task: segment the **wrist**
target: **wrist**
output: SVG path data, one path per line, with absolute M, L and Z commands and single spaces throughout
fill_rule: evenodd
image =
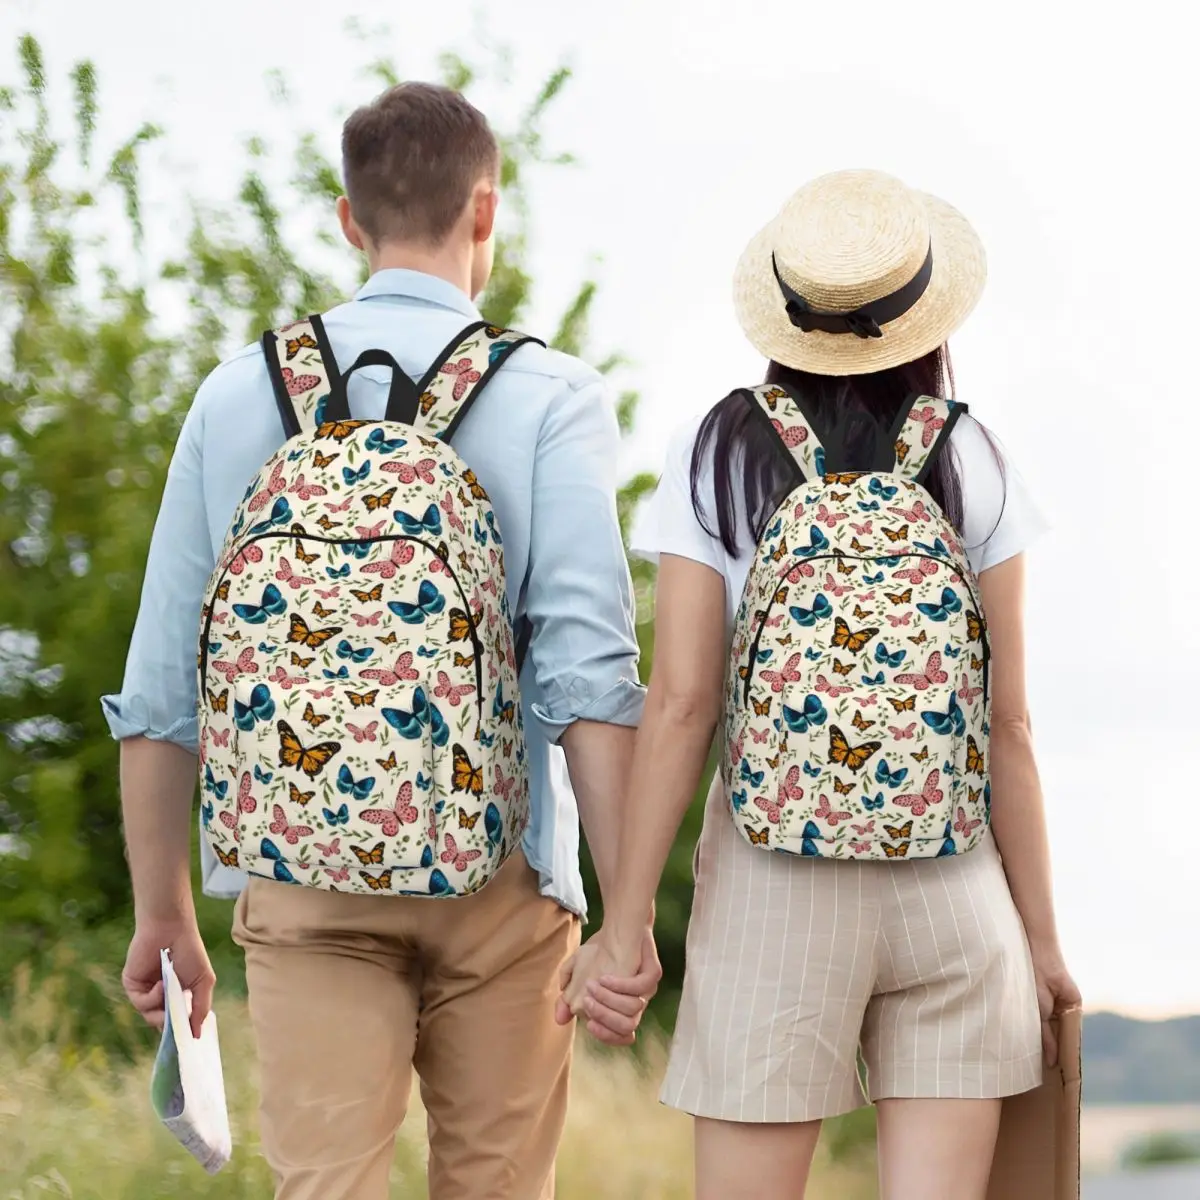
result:
M 187 897 L 165 898 L 148 898 L 144 901 L 135 901 L 134 909 L 135 925 L 141 930 L 158 929 L 170 930 L 189 929 L 198 925 L 193 900 L 189 893 Z

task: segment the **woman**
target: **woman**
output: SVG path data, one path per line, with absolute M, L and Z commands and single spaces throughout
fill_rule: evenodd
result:
M 750 245 L 736 270 L 735 303 L 747 339 L 770 360 L 766 388 L 732 394 L 674 441 L 662 482 L 635 535 L 636 550 L 659 561 L 655 665 L 631 774 L 615 904 L 570 969 L 564 1000 L 577 1015 L 624 1005 L 634 1029 L 641 1002 L 623 994 L 639 963 L 642 930 L 672 841 L 701 776 L 717 722 L 724 720 L 722 772 L 711 786 L 695 862 L 696 886 L 684 988 L 663 1100 L 695 1115 L 697 1195 L 703 1200 L 802 1196 L 821 1122 L 864 1102 L 857 1058 L 866 1065 L 865 1095 L 877 1105 L 883 1200 L 983 1200 L 1003 1097 L 1034 1088 L 1055 1052 L 1048 1017 L 1080 999 L 1058 948 L 1044 817 L 1026 702 L 1023 615 L 1024 550 L 1043 528 L 1033 503 L 989 436 L 948 398 L 953 384 L 946 342 L 976 304 L 986 275 L 978 236 L 951 207 L 874 171 L 826 175 L 800 190 Z M 919 518 L 945 536 L 867 561 L 871 536 L 907 543 Z M 940 570 L 932 601 L 893 610 Z M 889 788 L 907 823 L 873 817 Z M 783 716 L 738 726 L 742 692 L 755 713 Z M 789 681 L 805 677 L 813 691 L 789 709 Z M 813 632 L 823 627 L 840 649 L 824 659 Z M 932 642 L 966 620 L 961 641 Z M 805 818 L 785 837 L 789 804 Z M 778 532 L 809 528 L 800 547 Z M 812 674 L 804 660 L 835 663 Z M 902 592 L 887 572 L 913 580 Z

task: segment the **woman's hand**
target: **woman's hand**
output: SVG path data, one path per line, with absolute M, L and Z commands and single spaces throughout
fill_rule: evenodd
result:
M 647 1004 L 656 992 L 662 973 L 651 929 L 647 928 L 638 947 L 632 950 L 621 949 L 602 928 L 564 965 L 559 979 L 563 992 L 557 1004 L 556 1018 L 561 1025 L 576 1017 L 584 1018 L 590 1033 L 600 1041 L 613 1046 L 632 1044 Z
M 1044 946 L 1031 944 L 1031 948 L 1042 1028 L 1043 1049 L 1047 1066 L 1057 1065 L 1058 1053 L 1057 1039 L 1050 1018 L 1080 1005 L 1082 1001 L 1080 991 L 1066 968 L 1060 949 L 1056 943 Z

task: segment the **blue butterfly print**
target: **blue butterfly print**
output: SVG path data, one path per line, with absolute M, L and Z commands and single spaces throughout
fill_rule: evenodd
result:
M 221 641 L 211 641 L 207 643 L 208 654 L 215 655 L 219 652 L 222 645 Z
M 370 473 L 371 469 L 371 465 L 370 460 L 365 460 L 357 469 L 344 466 L 342 472 L 344 481 L 348 486 L 365 480 Z
M 514 716 L 514 701 L 504 699 L 502 684 L 497 683 L 493 704 L 493 718 L 507 721 Z
M 337 779 L 337 788 L 340 793 L 349 795 L 357 801 L 365 801 L 370 797 L 376 781 L 374 776 L 368 776 L 356 781 L 346 764 L 341 765 Z
M 336 672 L 332 671 L 327 668 L 323 669 L 323 676 L 328 679 L 337 680 L 347 680 L 349 677 L 348 667 L 342 666 Z
M 510 348 L 513 344 L 511 340 L 501 340 L 492 344 L 489 348 L 489 365 L 492 365 L 504 352 Z
M 805 699 L 800 712 L 785 704 L 782 707 L 782 719 L 792 731 L 802 733 L 825 723 L 828 713 L 818 696 L 810 693 Z
M 421 772 L 417 772 L 416 785 L 419 789 L 427 791 L 431 789 L 433 781 L 431 777 L 427 777 Z
M 772 657 L 774 652 L 773 649 L 768 648 L 757 652 L 756 656 L 756 662 L 761 663 L 767 663 Z
M 325 570 L 330 579 L 349 578 L 351 568 L 348 562 L 338 569 L 326 566 Z
M 257 648 L 262 653 L 269 655 L 271 655 L 277 652 L 279 648 L 278 646 L 269 644 L 264 641 L 259 643 Z
M 801 850 L 802 856 L 815 857 L 823 856 L 817 844 L 821 837 L 821 831 L 814 821 L 808 820 L 802 832 L 802 843 Z
M 414 690 L 412 712 L 391 708 L 381 708 L 380 713 L 384 720 L 405 738 L 412 741 L 420 738 L 425 727 L 430 728 L 430 740 L 435 747 L 444 747 L 449 740 L 449 728 L 436 705 L 429 701 L 423 689 L 418 685 Z
M 264 624 L 269 616 L 280 616 L 287 611 L 288 605 L 277 586 L 269 583 L 263 590 L 261 604 L 257 605 L 234 603 L 233 609 L 238 618 L 250 624 Z
M 883 686 L 886 682 L 886 677 L 884 672 L 880 671 L 873 677 L 866 675 L 861 676 L 864 686 L 872 687 Z
M 473 533 L 475 541 L 482 546 L 486 546 L 488 539 L 487 531 L 480 524 L 477 518 L 473 524 Z
M 431 874 L 429 884 L 429 891 L 431 895 L 453 895 L 455 890 L 439 867 L 435 868 Z
M 901 768 L 892 772 L 885 760 L 881 760 L 877 765 L 875 772 L 875 781 L 892 788 L 897 788 L 902 784 L 909 774 L 909 768 Z
M 883 583 L 885 579 L 885 575 L 882 571 L 872 576 L 865 576 L 865 582 L 868 584 L 878 584 Z
M 210 765 L 206 764 L 205 769 L 205 789 L 212 792 L 218 800 L 224 800 L 228 792 L 228 782 L 224 780 L 218 782 L 213 773 Z
M 810 545 L 806 547 L 798 547 L 794 549 L 794 554 L 801 557 L 810 557 L 829 548 L 829 542 L 818 526 L 812 525 L 810 529 Z
M 336 812 L 326 808 L 321 809 L 326 823 L 332 827 L 349 824 L 349 806 L 344 802 Z M 345 766 L 341 769 L 345 770 Z
M 736 791 L 732 792 L 731 797 L 732 806 L 735 812 L 741 812 L 748 802 L 748 794 L 744 788 Z
M 337 657 L 349 660 L 357 664 L 365 663 L 374 653 L 374 647 L 354 648 L 347 639 L 343 639 L 337 644 L 336 651 Z
M 405 446 L 408 441 L 404 438 L 387 438 L 383 429 L 377 426 L 369 433 L 364 445 L 368 451 L 390 454 Z
M 956 772 L 957 769 L 955 765 L 948 760 L 945 760 L 942 769 L 943 773 L 949 776 L 953 776 Z
M 813 600 L 811 609 L 793 605 L 789 610 L 790 615 L 800 626 L 811 627 L 819 620 L 823 620 L 831 616 L 833 611 L 831 603 L 823 593 L 818 593 Z
M 296 879 L 284 861 L 282 852 L 272 840 L 264 837 L 262 840 L 260 849 L 262 857 L 273 861 L 273 870 L 274 878 L 278 881 L 290 883 L 297 883 Z
M 962 610 L 962 601 L 952 589 L 947 587 L 943 589 L 940 604 L 918 603 L 917 607 L 920 612 L 934 621 L 943 622 L 947 620 L 949 615 L 957 613 Z
M 264 682 L 253 687 L 247 703 L 234 698 L 234 719 L 236 727 L 241 731 L 250 732 L 255 728 L 256 723 L 269 721 L 275 713 L 276 707 L 269 688 Z
M 874 657 L 876 662 L 893 669 L 900 667 L 907 656 L 907 652 L 902 649 L 890 653 L 882 642 L 877 644 Z
M 421 867 L 427 869 L 433 866 L 434 859 L 432 846 L 427 844 L 423 849 L 420 862 Z
M 484 515 L 486 523 L 491 532 L 494 543 L 498 546 L 503 544 L 496 522 L 494 512 L 490 511 L 486 511 Z
M 812 766 L 810 762 L 806 760 L 803 766 L 804 773 L 810 777 L 815 778 L 820 776 L 821 772 L 817 767 Z
M 957 853 L 956 843 L 952 835 L 952 823 L 948 819 L 944 830 L 943 843 L 936 857 L 941 857 L 953 855 Z
M 319 426 L 326 423 L 326 415 L 329 398 L 329 392 L 319 398 L 315 406 L 314 417 L 315 424 Z
M 985 807 L 985 812 L 990 813 L 990 780 L 985 782 L 983 792 L 983 799 Z
M 393 512 L 393 517 L 405 534 L 411 537 L 433 537 L 440 536 L 442 532 L 442 525 L 440 511 L 436 504 L 431 503 L 421 518 L 417 518 L 406 512 L 399 510 Z
M 826 472 L 825 468 L 826 462 L 825 452 L 823 447 L 818 447 L 814 452 L 814 466 L 817 474 L 823 476 Z
M 270 783 L 274 776 L 274 772 L 264 771 L 257 763 L 254 768 L 254 777 L 257 781 L 265 784 Z
M 503 826 L 500 811 L 494 802 L 489 802 L 484 812 L 484 826 L 488 844 L 488 854 L 500 846 L 503 839 Z
M 961 648 L 951 646 L 950 644 L 946 644 L 944 651 L 947 657 L 954 658 L 960 657 L 961 653 Z
M 914 541 L 913 546 L 925 553 L 936 557 L 947 558 L 950 556 L 949 550 L 939 537 L 932 546 L 919 542 Z
M 481 731 L 478 736 L 481 745 L 486 748 L 492 748 L 495 743 L 495 734 L 485 734 Z
M 881 791 L 873 798 L 864 798 L 862 802 L 864 807 L 868 812 L 882 810 L 885 802 L 884 796 Z
M 875 560 L 880 564 L 890 569 L 899 565 L 902 560 L 900 556 L 888 556 Z M 878 579 L 882 582 L 882 574 Z
M 436 657 L 437 650 L 429 648 L 422 644 L 422 645 L 418 647 L 417 653 L 419 657 L 428 658 Z
M 805 658 L 810 661 L 819 661 L 822 657 L 822 651 L 816 649 L 808 646 L 805 651 Z
M 214 814 L 214 804 L 210 801 L 205 801 L 202 806 L 201 810 L 203 827 L 207 829 L 210 825 Z
M 358 541 L 354 542 L 343 542 L 339 544 L 342 552 L 345 556 L 360 559 L 366 558 L 370 552 L 372 543 L 364 541 Z
M 747 759 L 743 756 L 740 766 L 740 779 L 749 783 L 752 787 L 757 788 L 762 786 L 765 778 L 764 772 L 751 772 Z
M 420 583 L 416 605 L 403 601 L 389 601 L 387 607 L 404 622 L 408 624 L 417 624 L 424 623 L 428 617 L 435 616 L 443 611 L 446 603 L 445 597 L 430 580 L 426 579 Z
M 247 535 L 252 536 L 268 531 L 275 526 L 285 524 L 291 521 L 294 516 L 286 496 L 279 496 L 276 500 L 269 515 L 263 520 L 250 527 Z
M 244 515 L 239 515 L 232 526 L 229 533 L 229 538 L 235 538 L 241 533 L 245 523 L 245 519 Z M 247 492 L 247 497 L 254 493 L 252 491 Z
M 898 488 L 894 486 L 883 485 L 878 478 L 871 478 L 869 485 L 869 490 L 872 494 L 880 497 L 884 500 L 892 500 L 898 492 Z
M 878 501 L 864 502 L 859 500 L 858 505 L 859 510 L 863 512 L 870 512 L 879 511 L 881 506 Z
M 782 530 L 782 519 L 780 516 L 763 535 L 764 540 L 774 539 L 778 537 Z
M 944 713 L 935 710 L 922 712 L 921 717 L 924 723 L 940 735 L 948 735 L 952 733 L 957 736 L 963 736 L 966 728 L 965 718 L 959 705 L 955 693 L 951 693 L 948 710 Z
M 297 461 L 305 456 L 308 452 L 308 447 L 302 447 L 301 449 L 290 451 L 287 456 L 287 461 Z M 244 499 L 252 495 L 257 488 L 253 486 L 248 490 Z

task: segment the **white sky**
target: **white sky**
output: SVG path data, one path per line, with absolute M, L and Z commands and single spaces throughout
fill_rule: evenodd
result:
M 1169 546 L 1192 533 L 1184 524 L 1195 473 L 1200 244 L 1195 216 L 1195 70 L 1174 7 L 1158 0 L 1127 6 L 1118 20 L 1097 4 L 1018 0 L 984 7 L 951 0 L 788 5 L 778 0 L 608 0 L 600 7 L 539 0 L 509 0 L 487 24 L 514 48 L 514 94 L 523 97 L 564 57 L 577 72 L 548 125 L 552 147 L 578 152 L 582 166 L 540 175 L 534 190 L 539 301 L 532 324 L 548 331 L 574 284 L 592 263 L 603 285 L 593 327 L 596 352 L 620 349 L 634 361 L 625 381 L 644 395 L 629 466 L 656 468 L 669 431 L 737 386 L 759 379 L 762 365 L 740 336 L 729 302 L 731 270 L 742 247 L 796 186 L 821 171 L 849 166 L 882 167 L 956 204 L 978 225 L 990 253 L 990 284 L 983 303 L 954 344 L 960 396 L 1000 436 L 1056 526 L 1031 557 L 1030 664 L 1034 715 L 1047 794 L 1063 942 L 1088 1003 L 1147 1015 L 1200 1010 L 1197 743 L 1185 718 L 1200 676 L 1197 568 Z M 377 90 L 360 70 L 373 56 L 394 56 L 406 76 L 430 75 L 439 49 L 471 49 L 477 5 L 451 0 L 357 0 L 346 9 L 389 29 L 365 45 L 342 35 L 336 5 L 308 0 L 209 0 L 201 7 L 150 0 L 0 0 L 0 78 L 11 78 L 15 35 L 28 29 L 41 37 L 56 80 L 82 55 L 101 69 L 103 126 L 111 138 L 150 118 L 169 128 L 156 190 L 228 198 L 238 183 L 243 138 L 280 118 L 266 103 L 265 70 L 281 68 L 295 97 L 289 128 L 319 128 L 332 155 L 342 114 Z M 170 244 L 169 211 L 160 205 L 148 214 L 151 242 Z M 478 98 L 498 118 L 514 100 L 486 95 Z

